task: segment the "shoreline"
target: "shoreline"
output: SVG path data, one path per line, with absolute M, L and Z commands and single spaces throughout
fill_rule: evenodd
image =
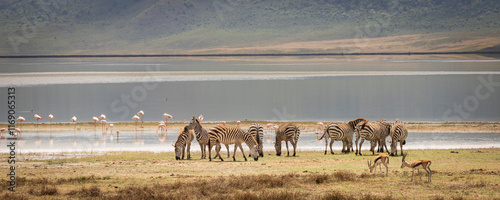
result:
M 500 133 L 500 122 L 405 122 L 409 132 L 426 132 L 449 133 Z M 301 128 L 301 131 L 308 132 L 318 132 L 318 126 L 316 121 L 296 121 L 290 122 L 268 121 L 242 121 L 240 125 L 243 129 L 247 128 L 253 123 L 258 123 L 266 129 L 266 124 L 271 123 L 278 124 L 293 123 L 297 125 Z M 46 131 L 50 130 L 55 131 L 74 130 L 74 124 L 68 122 L 68 123 L 42 123 L 38 123 L 38 130 Z M 109 122 L 108 125 L 113 123 L 114 127 L 113 130 L 126 131 L 131 130 L 135 130 L 136 126 L 136 122 Z M 156 130 L 158 126 L 158 122 L 145 122 L 143 123 L 137 123 L 137 128 L 140 129 Z M 77 130 L 81 131 L 84 130 L 93 131 L 95 126 L 93 122 L 76 123 Z M 167 122 L 167 129 L 173 129 L 177 130 L 188 124 L 190 122 Z M 36 123 L 22 123 L 22 127 L 23 131 L 31 131 L 36 130 Z M 205 128 L 210 128 L 216 126 L 221 122 L 203 122 L 202 125 Z M 226 123 L 229 126 L 236 126 L 236 121 L 231 121 Z M 0 126 L 2 128 L 8 128 L 8 124 L 2 123 Z M 101 124 L 97 123 L 95 128 L 100 129 Z M 15 123 L 16 127 L 19 127 L 19 123 Z

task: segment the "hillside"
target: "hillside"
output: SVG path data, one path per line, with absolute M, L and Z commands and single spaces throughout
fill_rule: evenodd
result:
M 25 1 L 5 0 L 0 5 L 0 33 L 3 37 L 0 41 L 0 55 L 59 54 L 103 54 L 180 53 L 278 53 L 289 52 L 298 53 L 321 52 L 391 52 L 424 51 L 475 51 L 500 44 L 500 1 L 492 0 L 462 1 L 449 0 L 439 1 L 377 1 L 361 0 L 313 1 L 301 0 L 297 1 L 233 0 L 179 0 L 163 1 L 151 0 L 65 1 L 61 0 L 45 1 L 29 0 Z

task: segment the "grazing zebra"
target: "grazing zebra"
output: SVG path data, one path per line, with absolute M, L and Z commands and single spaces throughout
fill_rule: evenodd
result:
M 366 121 L 361 121 L 356 127 L 355 131 L 357 132 L 356 139 L 356 155 L 362 155 L 361 152 L 361 148 L 364 141 L 365 140 L 371 141 L 372 142 L 370 150 L 374 155 L 374 150 L 375 146 L 381 139 L 385 133 L 389 131 L 388 128 L 384 122 L 378 121 L 374 123 Z M 361 139 L 358 149 L 358 141 L 360 137 Z M 384 139 L 385 141 L 385 136 Z
M 390 131 L 392 126 L 393 125 L 384 120 L 378 120 L 377 123 L 378 123 L 382 126 L 384 131 L 381 132 L 380 138 L 379 143 L 378 141 L 379 146 L 377 150 L 377 152 L 384 152 L 384 147 L 386 151 L 388 154 L 389 152 L 386 143 L 386 139 L 389 135 L 390 137 Z
M 252 135 L 256 141 L 258 145 L 258 152 L 260 157 L 264 157 L 263 150 L 264 131 L 263 127 L 259 124 L 255 123 L 251 125 L 248 130 L 248 133 Z
M 404 123 L 398 120 L 395 121 L 397 122 L 394 122 L 390 130 L 391 142 L 391 151 L 390 155 L 393 156 L 397 155 L 397 145 L 398 141 L 400 143 L 401 155 L 403 155 L 403 148 L 402 148 L 406 143 L 406 139 L 408 135 L 408 132 L 406 127 Z
M 287 150 L 287 156 L 289 156 L 288 142 L 289 142 L 293 145 L 294 151 L 293 156 L 296 156 L 296 148 L 300 134 L 300 129 L 294 124 L 290 123 L 288 124 L 284 124 L 280 126 L 279 127 L 276 131 L 275 146 L 276 151 L 276 155 L 279 156 L 281 155 L 281 147 L 282 141 L 285 141 L 286 146 Z
M 187 124 L 188 129 L 194 129 L 194 133 L 196 134 L 196 139 L 198 142 L 200 146 L 202 155 L 201 158 L 201 159 L 205 159 L 206 157 L 206 149 L 208 146 L 208 139 L 209 141 L 208 131 L 202 127 L 202 126 L 199 119 L 197 119 L 193 116 L 191 119 L 191 120 L 188 125 Z
M 188 126 L 184 126 L 186 127 L 181 128 L 176 142 L 175 143 L 174 148 L 175 146 L 175 154 L 176 160 L 184 159 L 184 154 L 186 146 L 187 144 L 187 159 L 190 159 L 190 149 L 191 141 L 192 141 L 194 137 L 193 135 L 193 131 L 188 129 Z
M 345 123 L 331 123 L 325 126 L 323 135 L 317 140 L 321 140 L 324 136 L 325 138 L 325 156 L 327 152 L 327 146 L 328 142 L 325 136 L 328 135 L 331 139 L 330 146 L 331 154 L 334 154 L 332 147 L 334 141 L 343 141 L 343 145 L 342 152 L 347 153 L 354 150 L 353 149 L 353 133 L 354 135 L 356 125 L 363 121 L 367 121 L 366 120 L 362 118 L 358 118 Z
M 219 154 L 220 148 L 220 143 L 227 144 L 235 144 L 235 147 L 233 155 L 233 160 L 236 161 L 235 156 L 238 147 L 240 148 L 244 158 L 246 162 L 247 161 L 242 145 L 243 142 L 246 143 L 250 150 L 250 154 L 256 162 L 258 160 L 257 143 L 255 139 L 247 132 L 241 129 L 236 127 L 217 126 L 209 129 L 209 140 L 208 145 L 209 149 L 209 159 L 211 162 L 211 150 L 214 145 L 219 146 L 219 148 L 216 148 L 216 153 L 222 161 L 224 161 Z

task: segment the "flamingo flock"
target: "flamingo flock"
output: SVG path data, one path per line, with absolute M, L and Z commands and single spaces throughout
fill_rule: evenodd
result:
M 98 117 L 94 116 L 91 118 L 94 125 L 94 133 L 97 129 L 97 123 L 101 123 L 102 129 L 103 134 L 108 132 L 108 127 L 111 134 L 109 139 L 113 140 L 113 130 L 114 124 L 108 124 L 107 120 L 106 115 L 102 114 Z M 170 115 L 171 114 L 164 113 L 162 117 L 165 121 L 160 121 L 158 125 L 156 132 L 160 139 L 161 135 L 165 140 L 165 136 L 167 132 L 167 125 L 168 119 L 174 119 L 174 116 Z M 15 132 L 14 137 L 20 137 L 22 132 L 22 124 L 27 120 L 23 117 L 19 115 L 16 120 L 19 124 L 19 128 L 15 128 Z M 144 124 L 144 116 L 145 112 L 141 109 L 137 114 L 132 117 L 132 120 L 135 121 L 136 126 L 135 127 L 136 133 L 139 119 Z M 78 120 L 76 116 L 74 116 L 69 120 L 73 125 L 73 132 L 76 140 L 77 119 Z M 37 136 L 41 119 L 43 118 L 40 115 L 34 113 L 34 119 L 36 120 L 36 124 Z M 52 135 L 52 130 L 51 126 L 54 115 L 50 114 L 48 115 L 49 123 L 49 128 Z M 0 137 L 3 137 L 3 132 L 5 132 L 7 128 L 0 128 Z M 200 123 L 204 119 L 201 114 L 199 117 Z M 117 132 L 117 138 L 118 136 L 118 130 Z

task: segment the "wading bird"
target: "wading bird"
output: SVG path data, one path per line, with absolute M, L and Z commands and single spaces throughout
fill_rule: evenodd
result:
M 135 130 L 137 131 L 137 123 L 139 119 L 140 121 L 140 117 L 136 115 L 135 114 L 132 118 L 133 121 L 134 119 L 136 126 Z
M 95 129 L 94 131 L 96 132 L 96 126 L 98 121 L 99 123 L 99 119 L 98 118 L 94 116 L 92 119 L 94 123 L 94 128 L 95 126 L 94 130 Z
M 76 138 L 76 129 L 77 117 L 75 116 L 73 116 L 70 121 L 74 123 L 74 135 Z
M 106 116 L 104 114 L 100 114 L 102 115 L 98 118 L 101 120 L 106 120 Z M 102 124 L 102 133 L 104 130 L 104 124 Z
M 41 119 L 43 118 L 37 114 L 34 114 L 34 117 L 37 122 L 36 129 L 37 127 L 37 136 L 38 134 L 38 124 L 39 126 L 38 121 Z
M 142 119 L 144 115 L 144 113 L 141 109 L 137 114 L 137 116 L 139 116 L 141 120 L 141 123 L 143 123 L 143 119 Z
M 162 134 L 164 130 L 166 134 L 166 126 L 164 122 L 165 121 L 160 121 L 158 125 L 158 127 L 156 131 L 157 135 L 158 133 L 158 130 L 160 130 L 160 133 L 159 134 Z
M 104 128 L 102 132 L 103 133 L 107 133 L 107 129 L 106 124 L 107 126 L 107 121 L 105 120 L 101 120 L 101 122 Z
M 21 116 L 20 116 L 16 119 L 20 124 L 20 129 L 22 129 L 22 122 L 26 121 L 25 120 L 25 118 Z
M 49 116 L 49 129 L 51 133 L 51 121 L 53 120 L 54 116 L 51 114 L 49 114 L 48 118 Z
M 168 120 L 169 118 L 174 119 L 174 117 L 172 115 L 165 113 L 164 112 L 163 117 L 165 120 L 165 132 L 167 132 L 167 127 L 166 126 L 168 122 Z

